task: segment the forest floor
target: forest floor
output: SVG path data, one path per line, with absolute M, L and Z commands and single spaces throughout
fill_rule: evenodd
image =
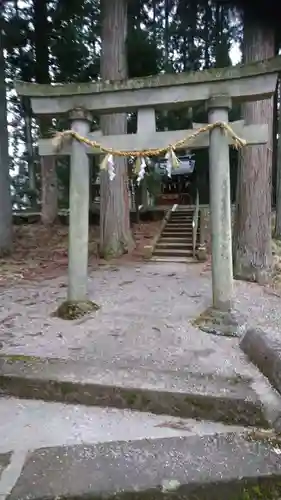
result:
M 39 223 L 34 224 L 18 225 L 14 225 L 14 247 L 11 256 L 0 259 L 0 287 L 4 287 L 24 281 L 35 281 L 55 278 L 64 274 L 67 268 L 68 258 L 68 226 L 58 224 L 48 228 Z M 160 228 L 161 221 L 143 222 L 139 224 L 134 224 L 132 230 L 136 244 L 135 248 L 131 254 L 126 254 L 110 263 L 117 264 L 142 261 L 144 252 L 144 246 L 149 245 Z M 101 265 L 105 265 L 106 261 L 98 257 L 97 248 L 99 237 L 99 226 L 90 226 L 89 235 L 89 261 L 90 269 L 94 269 Z
M 0 288 L 7 287 L 22 281 L 38 281 L 55 278 L 66 273 L 68 261 L 68 226 L 59 224 L 47 228 L 41 223 L 14 225 L 14 247 L 11 255 L 0 260 Z M 143 260 L 145 246 L 150 244 L 160 228 L 161 221 L 151 221 L 133 225 L 132 230 L 136 244 L 135 248 L 131 254 L 126 254 L 119 258 L 109 262 L 115 265 L 138 262 Z M 273 239 L 273 284 L 267 288 L 269 293 L 281 296 L 281 242 Z M 98 257 L 97 248 L 99 237 L 99 226 L 89 226 L 89 266 L 92 270 L 109 263 Z M 211 257 L 204 265 L 204 271 L 211 271 Z

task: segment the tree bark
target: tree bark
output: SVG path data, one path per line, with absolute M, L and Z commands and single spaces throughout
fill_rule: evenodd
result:
M 36 66 L 35 64 L 36 80 L 37 83 L 50 83 L 49 68 L 49 61 L 48 42 L 47 44 L 49 28 L 47 16 L 47 0 L 33 0 L 34 12 L 35 42 Z M 55 157 L 50 156 L 41 158 L 41 172 L 42 194 L 41 217 L 42 222 L 47 225 L 51 225 L 56 220 L 58 213 L 58 193 L 56 167 L 56 161 Z M 49 118 L 39 119 L 40 134 L 43 138 L 49 135 L 49 130 L 52 126 L 52 122 Z
M 269 139 L 267 144 L 258 146 L 246 146 L 241 152 L 241 160 L 239 170 L 239 185 L 237 190 L 236 211 L 236 221 L 235 228 L 237 232 L 234 239 L 235 244 L 234 253 L 234 275 L 239 279 L 262 282 L 267 281 L 270 276 L 272 261 L 271 238 L 271 187 L 272 165 L 272 136 L 273 114 L 273 98 L 252 103 L 246 103 L 243 108 L 244 119 L 247 124 L 268 123 Z M 263 60 L 274 56 L 274 30 L 253 23 L 245 12 L 244 27 L 244 62 L 248 63 L 254 61 Z
M 278 132 L 276 165 L 277 163 L 276 172 L 276 216 L 275 225 L 274 238 L 281 240 L 281 117 L 280 108 L 279 106 L 278 119 Z M 281 96 L 281 80 L 279 77 L 279 92 Z
M 128 182 L 127 161 L 123 158 L 114 157 L 116 175 L 113 181 L 110 182 L 107 171 L 101 172 L 100 179 L 101 183 L 100 188 L 100 253 L 104 258 L 116 257 L 132 250 L 134 244 L 130 228 L 130 214 L 128 190 Z M 127 62 L 126 47 L 127 25 L 127 0 L 101 0 L 102 22 L 102 40 L 101 73 L 102 80 L 121 81 L 127 77 Z M 123 113 L 101 116 L 101 128 L 104 135 L 127 134 L 127 116 Z
M 12 209 L 10 185 L 9 168 L 8 138 L 7 117 L 6 85 L 5 80 L 5 64 L 2 41 L 3 40 L 1 18 L 0 20 L 0 256 L 7 254 L 11 251 L 12 243 Z

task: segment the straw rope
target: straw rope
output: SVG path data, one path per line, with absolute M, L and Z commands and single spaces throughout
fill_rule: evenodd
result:
M 122 151 L 102 146 L 99 142 L 92 140 L 82 136 L 73 130 L 66 130 L 61 132 L 57 132 L 52 141 L 54 149 L 57 152 L 61 150 L 65 143 L 72 139 L 74 139 L 90 147 L 99 149 L 101 153 L 108 154 L 119 157 L 152 157 L 161 155 L 171 150 L 175 150 L 192 143 L 196 137 L 203 133 L 208 132 L 216 128 L 220 128 L 222 130 L 233 139 L 234 143 L 233 145 L 236 149 L 244 147 L 246 145 L 246 141 L 235 134 L 235 133 L 228 123 L 219 122 L 212 123 L 198 129 L 191 135 L 175 142 L 174 144 L 170 144 L 165 147 L 136 151 Z

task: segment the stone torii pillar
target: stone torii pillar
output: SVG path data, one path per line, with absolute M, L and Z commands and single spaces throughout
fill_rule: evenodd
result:
M 226 311 L 232 309 L 233 293 L 233 277 L 232 244 L 231 202 L 230 187 L 230 170 L 229 149 L 228 140 L 224 130 L 217 127 L 210 131 L 209 157 L 210 185 L 210 197 L 212 256 L 212 276 L 213 308 Z M 228 113 L 231 106 L 231 99 L 227 96 L 214 96 L 207 101 L 208 117 L 209 123 L 221 122 L 228 123 Z
M 87 300 L 88 268 L 88 243 L 89 221 L 89 159 L 85 145 L 74 139 L 71 148 L 70 173 L 70 180 L 69 203 L 70 208 L 69 221 L 69 247 L 68 270 L 68 301 L 73 301 L 78 302 Z M 82 136 L 87 137 L 90 131 L 91 115 L 88 111 L 78 107 L 70 112 L 71 128 Z

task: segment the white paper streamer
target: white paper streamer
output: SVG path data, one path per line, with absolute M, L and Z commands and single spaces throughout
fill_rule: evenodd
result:
M 139 185 L 141 181 L 144 177 L 145 175 L 146 163 L 143 157 L 141 159 L 140 168 L 137 179 L 137 184 Z
M 166 171 L 169 178 L 171 178 L 172 168 L 172 161 L 171 152 L 169 151 L 168 150 L 165 156 L 166 161 L 167 159 L 166 167 Z
M 115 174 L 115 169 L 113 156 L 111 153 L 108 158 L 107 167 L 109 178 L 111 182 L 115 177 L 116 173 Z

